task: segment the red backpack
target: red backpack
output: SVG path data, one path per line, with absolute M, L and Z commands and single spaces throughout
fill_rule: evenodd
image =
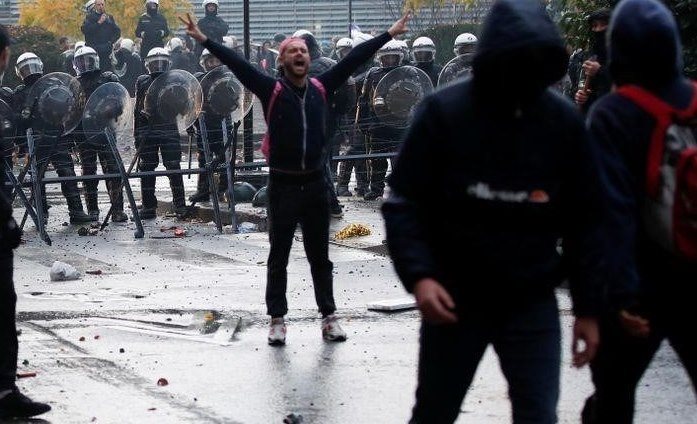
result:
M 656 123 L 649 146 L 646 173 L 646 188 L 647 198 L 643 210 L 644 222 L 649 237 L 668 250 L 692 262 L 697 262 L 697 83 L 695 83 L 693 99 L 689 107 L 684 110 L 675 109 L 645 89 L 632 85 L 620 87 L 617 92 L 629 99 L 655 118 Z
M 265 118 L 267 126 L 267 130 L 263 137 L 261 145 L 261 150 L 268 163 L 270 152 L 270 137 L 268 128 L 269 122 L 273 108 L 278 97 L 282 91 L 284 86 L 280 81 L 276 81 L 267 109 L 267 113 L 265 114 Z M 310 83 L 320 92 L 325 103 L 327 102 L 327 95 L 326 90 L 322 82 L 313 77 L 309 79 Z

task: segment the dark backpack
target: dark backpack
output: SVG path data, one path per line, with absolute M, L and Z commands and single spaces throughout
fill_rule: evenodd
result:
M 270 152 L 270 137 L 268 127 L 270 118 L 276 101 L 283 89 L 283 83 L 276 81 L 272 94 L 270 98 L 265 117 L 267 128 L 262 140 L 261 150 L 268 163 Z M 313 77 L 314 78 L 309 78 L 310 83 L 319 90 L 325 103 L 327 103 L 327 95 L 326 90 L 321 81 Z
M 656 123 L 649 146 L 646 173 L 646 190 L 647 196 L 643 212 L 645 228 L 650 238 L 666 249 L 692 262 L 697 262 L 697 82 L 694 86 L 693 99 L 689 107 L 683 110 L 676 109 L 643 88 L 631 85 L 621 87 L 617 90 L 619 94 L 629 99 L 656 119 Z

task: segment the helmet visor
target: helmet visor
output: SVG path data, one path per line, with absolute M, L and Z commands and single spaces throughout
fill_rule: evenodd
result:
M 153 56 L 155 57 L 145 58 L 145 66 L 149 73 L 155 73 L 164 72 L 168 71 L 171 65 L 171 62 L 169 58 L 162 56 Z
M 73 67 L 75 71 L 78 76 L 88 72 L 94 71 L 99 69 L 99 57 L 94 54 L 88 54 L 80 56 L 73 58 Z
M 16 72 L 19 78 L 23 80 L 29 76 L 35 74 L 43 74 L 43 65 L 42 61 L 38 58 L 30 58 L 20 63 L 16 68 Z

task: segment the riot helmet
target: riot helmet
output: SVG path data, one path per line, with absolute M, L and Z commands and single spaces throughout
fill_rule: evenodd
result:
M 391 40 L 386 43 L 377 51 L 376 56 L 376 60 L 381 67 L 395 67 L 400 65 L 404 57 L 404 53 L 402 44 L 397 40 Z
M 292 38 L 300 38 L 307 35 L 312 36 L 314 37 L 313 33 L 309 31 L 304 29 L 300 29 L 300 30 L 295 31 L 292 36 Z
M 99 56 L 93 48 L 87 46 L 83 46 L 75 51 L 73 58 L 73 67 L 77 76 L 100 69 Z
M 354 48 L 366 41 L 371 40 L 369 39 L 375 38 L 371 35 L 366 33 L 359 33 L 353 37 L 353 46 Z
M 88 13 L 92 11 L 94 7 L 95 1 L 96 0 L 89 0 L 84 4 L 84 9 L 82 10 L 86 13 Z
M 172 52 L 178 49 L 183 49 L 184 45 L 184 42 L 178 37 L 174 37 L 167 42 L 166 49 Z
M 236 36 L 228 35 L 223 37 L 223 42 L 222 44 L 226 47 L 234 50 L 237 46 L 237 40 Z
M 26 52 L 19 56 L 16 62 L 15 70 L 18 77 L 23 81 L 31 75 L 39 75 L 43 74 L 43 63 L 39 57 L 35 54 L 31 52 Z
M 85 46 L 85 41 L 76 41 L 74 45 L 74 50 L 78 50 L 80 48 Z
M 477 44 L 478 40 L 476 36 L 470 33 L 462 33 L 455 38 L 453 51 L 456 56 L 469 53 L 473 53 Z
M 202 7 L 206 16 L 212 15 L 213 16 L 217 15 L 218 10 L 219 6 L 219 1 L 217 0 L 203 0 L 202 3 Z M 208 6 L 210 5 L 214 5 L 215 6 L 210 12 Z
M 222 64 L 219 59 L 212 54 L 208 49 L 204 49 L 200 57 L 199 65 L 207 72 L 221 65 Z
M 336 44 L 336 52 L 338 59 L 342 59 L 352 50 L 353 46 L 353 40 L 345 37 L 338 40 Z
M 161 47 L 157 47 L 150 50 L 147 55 L 144 61 L 145 68 L 146 68 L 149 74 L 156 73 L 166 72 L 170 69 L 171 65 L 170 52 L 166 49 Z
M 131 53 L 133 53 L 135 49 L 135 44 L 133 40 L 126 38 L 122 38 L 119 44 L 119 49 L 124 49 Z
M 427 37 L 419 37 L 413 42 L 412 47 L 412 51 L 414 59 L 417 63 L 428 63 L 434 61 L 436 52 L 436 48 L 435 44 L 431 38 Z

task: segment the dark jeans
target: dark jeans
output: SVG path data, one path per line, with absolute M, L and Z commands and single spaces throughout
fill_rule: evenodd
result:
M 17 299 L 13 283 L 13 254 L 11 250 L 3 249 L 0 253 L 0 391 L 14 388 L 16 376 L 18 351 L 18 343 L 16 329 L 16 301 Z
M 288 311 L 286 294 L 287 284 L 287 267 L 292 243 L 297 224 L 301 225 L 304 248 L 310 265 L 314 288 L 315 297 L 320 313 L 324 316 L 332 314 L 336 309 L 333 294 L 333 265 L 328 256 L 329 222 L 329 211 L 328 194 L 323 169 L 310 182 L 300 183 L 275 177 L 273 173 L 269 176 L 268 193 L 268 212 L 270 251 L 268 259 L 266 295 L 267 313 L 274 318 L 286 315 Z
M 356 180 L 357 184 L 356 188 L 360 191 L 365 192 L 368 188 L 367 162 L 366 159 L 356 159 L 352 160 L 342 161 L 340 165 L 339 176 L 337 185 L 340 187 L 348 187 L 353 169 L 355 168 Z M 349 139 L 349 147 L 345 154 L 348 155 L 362 155 L 366 154 L 366 148 L 364 136 L 361 134 L 353 134 Z
M 591 364 L 592 377 L 596 392 L 586 402 L 582 415 L 582 423 L 587 424 L 632 424 L 634 415 L 636 387 L 652 360 L 662 341 L 667 339 L 681 360 L 692 382 L 694 390 L 697 379 L 697 339 L 694 326 L 694 302 L 691 296 L 685 296 L 684 288 L 694 283 L 697 278 L 693 274 L 692 278 L 684 278 L 682 290 L 678 288 L 662 295 L 652 296 L 653 301 L 645 305 L 646 309 L 645 315 L 649 320 L 652 332 L 648 338 L 638 338 L 630 336 L 621 328 L 616 313 L 601 320 L 600 330 L 601 342 L 598 353 Z
M 157 168 L 159 161 L 158 151 L 162 156 L 162 160 L 164 167 L 168 170 L 177 170 L 181 168 L 181 146 L 178 138 L 170 137 L 172 138 L 149 138 L 143 141 L 144 145 L 140 148 L 140 154 L 139 171 L 153 171 Z M 157 200 L 155 194 L 156 176 L 149 176 L 141 178 L 141 190 L 143 207 L 148 208 L 157 208 Z M 179 207 L 185 206 L 183 180 L 182 174 L 168 176 L 173 197 L 173 207 Z
M 119 169 L 115 157 L 104 135 L 97 135 L 83 142 L 77 144 L 77 149 L 80 157 L 83 175 L 95 175 L 97 172 L 97 158 L 100 161 L 103 173 L 108 174 L 119 174 Z M 123 211 L 123 193 L 120 179 L 117 178 L 113 179 L 109 179 L 105 181 L 110 198 L 110 202 L 114 205 L 115 210 Z M 98 188 L 99 180 L 87 180 L 83 182 L 85 190 L 85 197 L 86 207 L 88 211 L 93 211 L 98 210 Z
M 410 424 L 425 423 L 433 424 L 452 423 L 457 419 L 463 401 L 479 363 L 488 345 L 492 344 L 499 358 L 501 369 L 509 384 L 509 395 L 512 405 L 513 423 L 547 424 L 556 423 L 556 410 L 559 394 L 560 364 L 561 359 L 559 315 L 555 295 L 551 293 L 543 297 L 504 308 L 497 305 L 496 310 L 479 313 L 466 311 L 459 314 L 459 322 L 454 325 L 432 325 L 424 323 L 421 330 L 418 381 L 415 404 Z
M 369 160 L 369 179 L 368 183 L 371 191 L 376 193 L 383 194 L 386 183 L 386 176 L 388 168 L 388 158 L 382 157 L 378 158 L 373 158 Z M 370 148 L 370 154 L 387 153 L 394 153 L 399 151 L 400 147 L 400 143 L 372 138 Z M 389 159 L 393 169 L 395 164 L 395 156 Z

